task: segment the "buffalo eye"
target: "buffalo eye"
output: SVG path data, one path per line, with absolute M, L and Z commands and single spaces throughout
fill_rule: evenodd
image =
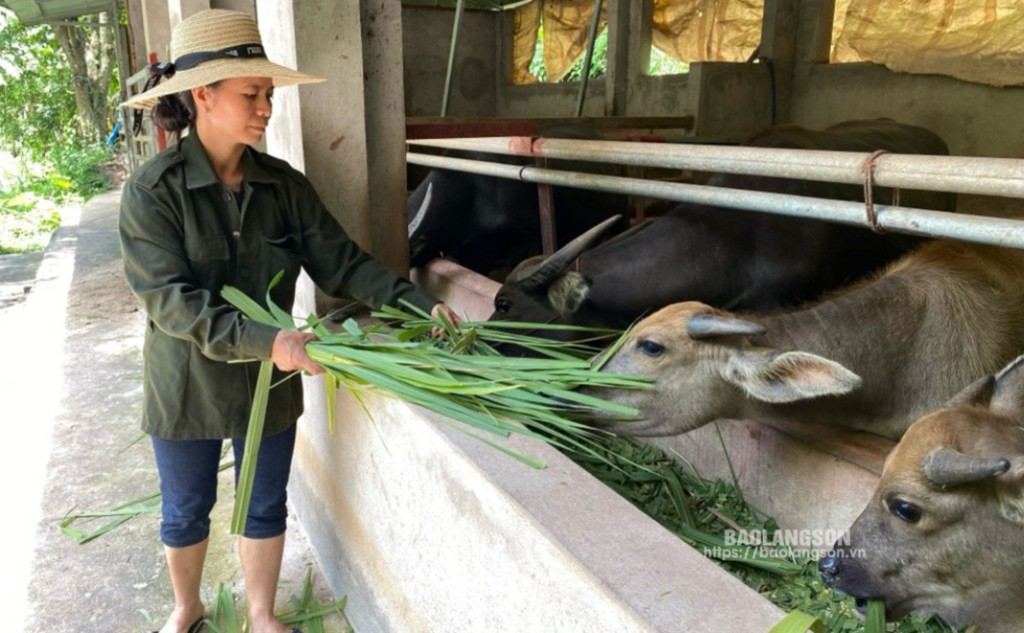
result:
M 889 504 L 889 510 L 894 516 L 905 522 L 913 524 L 919 522 L 922 516 L 922 509 L 918 506 L 908 501 L 901 499 L 894 499 Z
M 639 351 L 644 354 L 651 357 L 659 357 L 666 351 L 664 346 L 656 342 L 648 340 L 642 340 L 636 346 Z
M 503 314 L 507 314 L 511 307 L 511 303 L 507 298 L 503 297 L 496 297 L 494 303 L 496 312 Z

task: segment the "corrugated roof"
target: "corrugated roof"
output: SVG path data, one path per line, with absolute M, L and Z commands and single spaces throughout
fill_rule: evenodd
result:
M 0 5 L 12 10 L 23 24 L 31 24 L 76 18 L 83 15 L 87 15 L 110 10 L 114 5 L 113 0 L 0 0 Z

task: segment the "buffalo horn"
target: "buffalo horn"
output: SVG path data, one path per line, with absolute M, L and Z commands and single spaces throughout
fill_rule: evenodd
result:
M 411 238 L 422 222 L 430 205 L 432 196 L 432 190 L 433 182 L 427 184 L 428 186 L 423 201 L 412 220 L 408 223 L 408 234 Z
M 735 335 L 754 336 L 763 334 L 767 331 L 762 325 L 736 318 L 712 314 L 695 314 L 687 322 L 687 334 L 693 339 L 704 339 Z
M 622 219 L 618 214 L 607 219 L 578 236 L 543 261 L 534 272 L 520 282 L 520 287 L 526 291 L 534 291 L 548 287 L 555 278 L 571 265 L 573 261 L 591 246 L 603 232 Z
M 942 447 L 931 452 L 923 461 L 923 468 L 926 478 L 933 483 L 942 487 L 978 482 L 1004 474 L 1010 467 L 1009 461 L 1004 458 L 986 458 L 967 455 L 949 447 Z

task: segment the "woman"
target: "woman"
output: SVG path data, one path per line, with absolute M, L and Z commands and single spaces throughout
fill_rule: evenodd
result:
M 286 274 L 271 293 L 276 304 L 291 309 L 297 275 L 302 268 L 327 294 L 349 294 L 374 307 L 404 299 L 432 313 L 456 318 L 444 304 L 381 265 L 352 243 L 324 207 L 309 182 L 286 163 L 250 148 L 262 139 L 272 111 L 271 100 L 276 86 L 323 81 L 267 61 L 255 21 L 241 13 L 209 9 L 186 19 L 173 30 L 171 46 L 173 63 L 155 66 L 154 86 L 126 104 L 154 110 L 153 119 L 161 128 L 189 134 L 137 170 L 123 188 L 119 228 L 127 280 L 149 316 L 144 346 L 144 429 L 152 438 L 163 498 L 161 532 L 176 604 L 161 633 L 193 632 L 201 628 L 204 609 L 199 592 L 222 440 L 231 437 L 238 468 L 258 365 L 230 360 L 272 360 L 280 372 L 322 373 L 303 350 L 313 334 L 281 330 L 245 319 L 219 297 L 220 288 L 229 283 L 254 298 L 263 298 L 273 277 L 282 269 Z M 301 380 L 292 380 L 271 392 L 249 514 L 239 547 L 252 633 L 281 633 L 287 630 L 272 614 L 284 546 L 286 488 L 295 438 L 295 423 L 302 410 Z

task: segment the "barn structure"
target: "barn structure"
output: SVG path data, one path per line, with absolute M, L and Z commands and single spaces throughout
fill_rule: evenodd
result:
M 779 121 L 818 129 L 848 119 L 887 117 L 929 128 L 946 140 L 954 157 L 970 157 L 980 172 L 1000 173 L 988 189 L 955 182 L 954 167 L 942 167 L 931 176 L 949 179 L 959 213 L 1008 219 L 1024 212 L 1024 46 L 1021 10 L 996 10 L 997 3 L 944 3 L 945 13 L 906 14 L 877 0 L 342 0 L 126 0 L 125 75 L 144 76 L 147 62 L 167 59 L 170 31 L 178 21 L 206 7 L 240 10 L 256 16 L 272 60 L 329 78 L 327 83 L 279 90 L 265 150 L 303 169 L 349 234 L 394 270 L 407 271 L 407 152 L 423 151 L 406 143 L 427 138 L 532 136 L 539 120 L 586 117 L 615 139 L 726 145 Z M 548 463 L 536 472 L 450 429 L 434 415 L 393 399 L 371 398 L 372 423 L 353 399 L 338 394 L 339 430 L 328 435 L 323 385 L 308 378 L 306 412 L 300 428 L 290 496 L 334 590 L 349 596 L 348 616 L 358 631 L 768 631 L 784 614 L 548 447 L 514 439 L 511 444 Z M 737 421 L 720 426 L 743 490 L 785 528 L 844 530 L 858 514 L 874 488 L 890 441 L 872 436 L 789 424 Z M 444 261 L 412 273 L 466 315 L 485 319 L 497 284 Z M 710 478 L 730 475 L 714 428 L 663 441 Z M 547 78 L 561 78 L 588 49 L 589 35 L 606 32 L 605 74 L 585 81 L 539 81 L 528 64 L 542 56 Z M 307 281 L 299 292 L 298 314 L 333 306 Z M 985 218 L 978 217 L 935 233 L 984 240 Z M 1000 225 L 999 243 L 1024 247 L 1024 224 Z M 652 74 L 652 56 L 684 62 L 669 74 Z M 139 161 L 165 141 L 155 135 L 135 147 Z M 545 30 L 544 54 L 536 51 L 538 25 Z M 40 13 L 55 3 L 37 0 Z M 975 13 L 960 4 L 985 4 Z

